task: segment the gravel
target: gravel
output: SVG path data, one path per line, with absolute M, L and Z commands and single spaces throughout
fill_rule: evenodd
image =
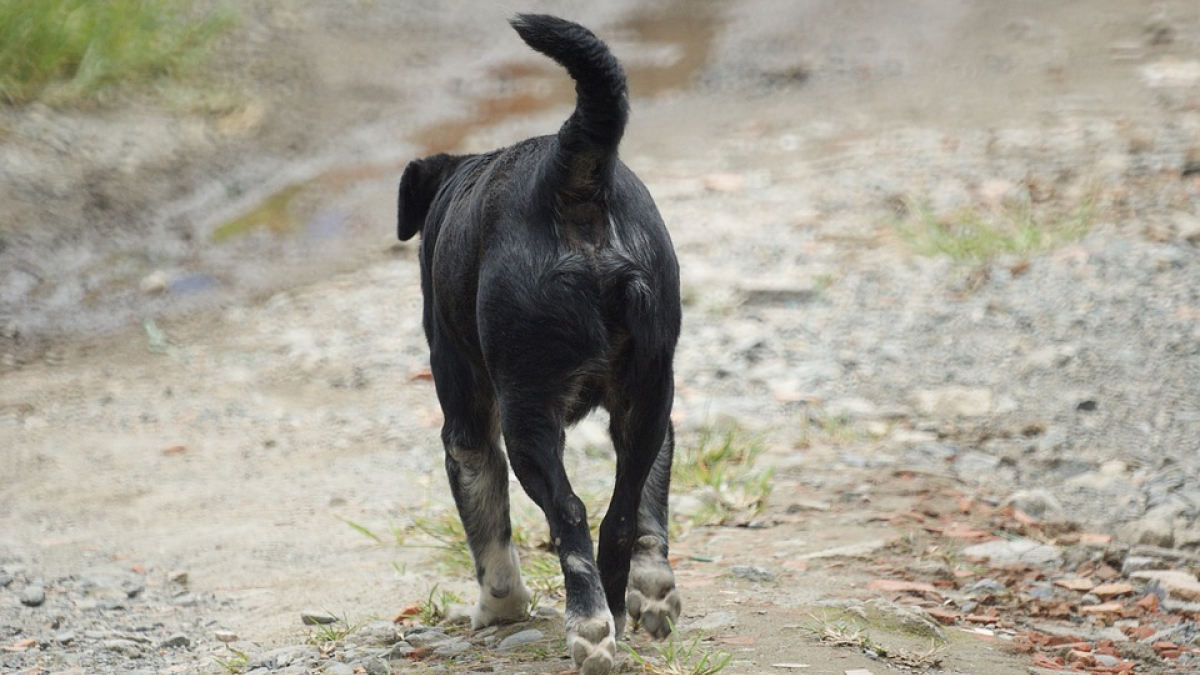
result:
M 1200 182 L 1187 168 L 1200 150 L 1200 117 L 1187 102 L 1197 83 L 1144 83 L 1145 114 L 1127 117 L 1065 106 L 986 126 L 935 119 L 926 125 L 808 109 L 839 86 L 855 90 L 864 71 L 892 78 L 919 71 L 921 63 L 889 62 L 866 46 L 865 70 L 836 48 L 815 61 L 770 54 L 780 43 L 742 44 L 756 15 L 748 11 L 720 43 L 693 96 L 636 108 L 642 129 L 689 132 L 694 110 L 710 105 L 702 142 L 683 158 L 654 152 L 654 139 L 631 139 L 628 160 L 647 182 L 675 236 L 683 272 L 686 323 L 676 366 L 680 439 L 730 419 L 765 440 L 764 462 L 800 467 L 823 447 L 844 470 L 883 467 L 947 474 L 970 496 L 1012 506 L 1032 517 L 1116 536 L 1120 543 L 1158 548 L 1125 558 L 1126 572 L 1153 573 L 1170 552 L 1200 552 Z M 249 673 L 393 673 L 425 650 L 445 659 L 553 644 L 541 630 L 459 637 L 439 628 L 373 622 L 329 643 L 258 644 L 255 590 L 270 585 L 273 565 L 309 566 L 303 546 L 327 546 L 330 516 L 400 518 L 440 469 L 432 395 L 416 376 L 428 362 L 420 331 L 416 265 L 408 246 L 334 279 L 256 299 L 233 301 L 188 341 L 155 340 L 152 354 L 109 365 L 49 359 L 46 379 L 72 380 L 86 366 L 89 379 L 62 399 L 34 396 L 0 406 L 0 430 L 21 449 L 16 466 L 33 477 L 104 483 L 104 504 L 79 503 L 68 517 L 40 511 L 50 495 L 63 500 L 61 485 L 32 479 L 0 494 L 0 515 L 29 525 L 19 546 L 0 542 L 0 672 L 213 673 L 225 663 Z M 989 213 L 1015 197 L 1059 215 L 1091 203 L 1090 228 L 1080 239 L 1026 255 L 999 254 L 969 264 L 919 253 L 897 233 L 897 213 L 923 200 L 945 218 L 961 209 Z M 168 509 L 167 535 L 212 527 L 219 509 L 273 519 L 279 540 L 240 540 L 231 552 L 204 538 L 161 555 L 140 517 L 98 526 L 106 504 Z M 89 524 L 107 533 L 102 555 L 80 544 L 68 574 L 39 560 L 32 540 L 52 549 Z M 1053 547 L 998 541 L 967 554 L 1055 565 L 1062 554 Z M 294 643 L 315 624 L 336 628 L 340 621 L 306 596 L 287 618 Z M 202 474 L 230 487 L 181 506 L 141 484 L 182 493 Z M 159 307 L 172 301 L 170 274 L 154 269 L 130 277 Z M 71 428 L 90 432 L 80 473 L 58 475 Z M 348 586 L 368 553 L 343 543 L 339 570 L 313 570 Z M 714 610 L 685 627 L 703 632 L 738 624 L 736 614 Z M 573 442 L 581 449 L 603 444 L 603 426 L 589 419 Z M 231 577 L 195 581 L 186 566 L 202 557 Z M 0 340 L 19 344 L 24 330 L 0 309 Z M 757 584 L 776 578 L 771 569 L 746 565 L 732 573 Z M 674 496 L 675 513 L 698 512 L 705 502 L 687 493 Z M 813 555 L 878 555 L 885 541 Z M 1060 44 L 1024 73 L 1056 72 Z M 117 563 L 114 553 L 132 548 L 152 564 Z M 248 562 L 246 571 L 210 561 L 237 553 Z M 756 104 L 724 112 L 729 91 Z M 487 146 L 503 129 L 481 130 L 470 142 Z M 310 515 L 322 533 L 307 533 L 293 523 Z M 587 468 L 600 465 L 580 451 L 569 460 Z M 150 358 L 152 375 L 125 380 Z M 10 274 L 13 294 L 34 282 Z M 1191 601 L 1194 583 L 1174 586 Z M 279 505 L 275 492 L 303 497 Z M 7 371 L 28 365 L 6 357 Z

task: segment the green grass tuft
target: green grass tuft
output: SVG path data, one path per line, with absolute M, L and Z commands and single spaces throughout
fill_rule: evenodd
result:
M 623 647 L 642 670 L 653 675 L 716 675 L 729 666 L 732 661 L 732 655 L 720 650 L 708 650 L 700 646 L 703 636 L 698 635 L 690 642 L 680 637 L 678 631 L 672 627 L 671 633 L 665 641 L 654 645 L 658 655 L 644 656 L 626 643 L 621 643 Z
M 426 599 L 420 603 L 420 610 L 418 615 L 422 625 L 429 626 L 436 626 L 448 617 L 453 606 L 462 602 L 462 598 L 454 592 L 443 590 L 439 590 L 436 584 L 431 589 Z
M 245 652 L 230 647 L 231 656 L 225 659 L 218 657 L 215 660 L 218 665 L 227 672 L 233 675 L 239 675 L 245 671 L 249 658 Z
M 143 86 L 160 79 L 181 76 L 188 68 L 201 64 L 213 40 L 232 25 L 232 15 L 225 11 L 202 11 L 194 0 L 0 0 L 0 99 L 14 105 L 41 99 L 51 103 L 68 103 L 97 98 L 115 86 Z
M 313 625 L 309 638 L 309 642 L 325 651 L 343 640 L 358 629 L 358 625 L 350 624 L 346 616 L 339 617 L 331 613 L 335 619 L 334 623 Z
M 757 458 L 765 451 L 764 445 L 737 427 L 717 428 L 708 427 L 702 430 L 698 439 L 693 443 L 682 444 L 676 449 L 672 470 L 673 489 L 699 494 L 707 507 L 692 518 L 695 525 L 720 525 L 750 519 L 761 514 L 766 507 L 773 485 L 773 469 L 756 469 Z
M 993 209 L 965 208 L 949 214 L 937 214 L 928 202 L 909 202 L 896 224 L 897 231 L 918 253 L 931 256 L 945 256 L 957 261 L 970 264 L 982 264 L 1003 255 L 1024 257 L 1081 239 L 1091 228 L 1095 218 L 1094 206 L 1091 199 L 1086 199 L 1069 212 L 1058 217 L 1036 213 L 1032 205 L 1023 200 L 1010 200 Z

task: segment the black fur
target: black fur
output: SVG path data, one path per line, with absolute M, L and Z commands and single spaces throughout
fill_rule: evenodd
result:
M 625 619 L 627 585 L 631 611 L 655 636 L 665 636 L 680 610 L 667 560 L 667 498 L 673 442 L 670 418 L 673 395 L 672 361 L 680 327 L 679 271 L 668 233 L 646 188 L 616 154 L 629 115 L 625 75 L 606 45 L 587 29 L 555 17 L 521 14 L 511 24 L 529 45 L 564 65 L 576 83 L 577 107 L 555 136 L 537 137 L 484 155 L 436 155 L 410 163 L 399 184 L 398 235 L 404 241 L 421 232 L 420 254 L 425 326 L 436 390 L 445 418 L 442 434 L 451 486 L 474 556 L 482 595 L 475 614 L 476 626 L 512 618 L 502 600 L 523 587 L 500 552 L 510 550 L 505 459 L 498 442 L 502 434 L 509 462 L 525 491 L 544 511 L 563 566 L 569 624 L 601 619 L 611 610 L 617 638 Z M 572 490 L 562 462 L 565 429 L 598 405 L 607 409 L 617 461 L 616 488 L 601 526 L 597 569 L 584 506 Z M 589 646 L 598 639 L 584 627 L 577 631 Z

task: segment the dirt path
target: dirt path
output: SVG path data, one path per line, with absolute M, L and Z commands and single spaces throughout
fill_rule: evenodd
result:
M 655 193 L 682 259 L 686 303 L 676 411 L 681 448 L 700 448 L 712 428 L 736 427 L 732 445 L 762 452 L 716 487 L 676 480 L 674 552 L 685 597 L 684 636 L 734 657 L 726 672 L 881 673 L 903 666 L 1000 675 L 1081 663 L 1095 671 L 1191 672 L 1198 610 L 1188 585 L 1144 575 L 1161 569 L 1196 574 L 1200 524 L 1200 13 L 1183 1 L 1144 9 L 1123 3 L 906 3 L 903 14 L 866 3 L 760 1 L 640 10 L 548 2 L 536 7 L 580 18 L 609 39 L 634 76 L 634 117 L 622 153 Z M 440 671 L 558 672 L 567 668 L 556 623 L 544 620 L 474 637 L 453 629 L 422 653 L 421 633 L 381 623 L 439 589 L 472 597 L 471 582 L 427 533 L 450 521 L 438 444 L 439 411 L 426 379 L 414 248 L 392 245 L 394 185 L 404 160 L 427 149 L 481 150 L 556 128 L 564 115 L 561 77 L 508 35 L 502 10 L 483 3 L 409 7 L 309 1 L 255 13 L 237 46 L 269 84 L 226 114 L 5 112 L 0 138 L 7 189 L 0 280 L 4 372 L 0 381 L 0 671 L 27 673 L 224 672 L 220 662 L 247 672 Z M 1023 212 L 1047 233 L 1076 218 L 1083 229 L 1032 252 L 998 252 L 965 263 L 919 254 L 904 229 L 975 214 L 1017 226 Z M 580 492 L 602 496 L 610 467 L 600 421 L 586 421 L 570 438 Z M 997 537 L 1046 545 L 1051 557 L 988 563 L 969 552 Z M 304 611 L 330 612 L 357 629 L 339 638 L 299 624 Z M 517 651 L 498 651 L 499 639 L 525 628 L 543 632 Z M 560 602 L 549 579 L 541 603 L 550 617 Z M 543 537 L 528 504 L 522 506 L 533 545 Z M 765 506 L 756 478 L 773 471 Z

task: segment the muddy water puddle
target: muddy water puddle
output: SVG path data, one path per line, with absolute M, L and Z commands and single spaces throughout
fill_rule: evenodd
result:
M 353 226 L 369 218 L 359 199 L 368 192 L 375 203 L 392 198 L 404 162 L 389 164 L 335 169 L 273 191 L 243 213 L 215 226 L 207 237 L 215 248 L 266 235 L 285 240 L 352 238 L 363 233 L 364 228 Z M 482 80 L 483 92 L 467 104 L 468 114 L 438 122 L 417 130 L 410 140 L 418 156 L 446 152 L 463 152 L 466 141 L 474 133 L 559 108 L 568 111 L 574 100 L 574 87 L 559 67 L 532 52 L 524 58 L 500 63 L 488 68 Z M 717 28 L 715 11 L 669 12 L 665 10 L 637 15 L 616 26 L 609 41 L 627 68 L 632 96 L 642 99 L 687 87 L 707 59 Z
M 15 314 L 22 331 L 34 336 L 87 335 L 138 325 L 145 319 L 178 316 L 240 298 L 258 297 L 410 251 L 395 246 L 395 186 L 408 160 L 436 152 L 472 152 L 472 138 L 507 125 L 533 119 L 568 114 L 574 99 L 573 83 L 557 65 L 530 50 L 495 64 L 470 80 L 460 108 L 449 111 L 443 120 L 414 130 L 407 138 L 382 137 L 372 151 L 376 161 L 347 164 L 335 156 L 305 167 L 290 167 L 292 176 L 232 200 L 215 195 L 183 218 L 186 234 L 167 225 L 150 234 L 74 253 L 58 279 L 39 278 L 36 290 L 24 297 L 31 303 Z M 694 9 L 681 3 L 638 14 L 600 31 L 626 67 L 633 98 L 644 99 L 687 87 L 706 61 L 718 26 L 718 13 L 707 3 Z M 557 123 L 553 123 L 540 132 L 553 134 Z
M 646 98 L 687 87 L 708 58 L 717 27 L 716 12 L 705 4 L 691 11 L 672 11 L 668 9 L 636 15 L 615 27 L 607 41 L 620 58 L 627 73 L 632 98 Z M 518 118 L 545 112 L 556 107 L 568 109 L 574 102 L 574 86 L 560 68 L 540 56 L 530 53 L 525 59 L 498 64 L 488 70 L 486 80 L 491 91 L 473 102 L 469 116 L 435 123 L 417 132 L 414 139 L 426 154 L 462 151 L 462 146 L 471 133 Z

